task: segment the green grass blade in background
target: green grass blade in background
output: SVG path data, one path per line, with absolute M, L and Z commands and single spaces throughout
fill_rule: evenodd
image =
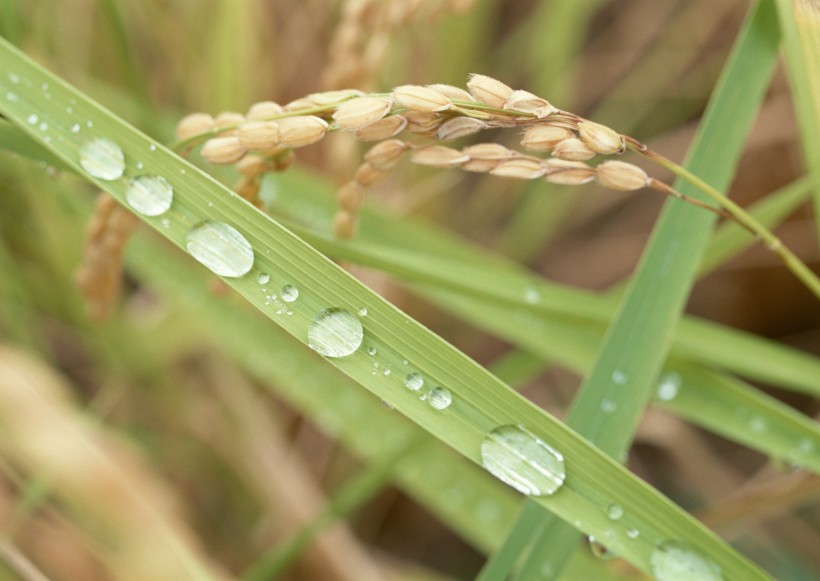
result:
M 639 539 L 629 539 L 625 529 L 613 532 L 620 554 L 643 570 L 649 570 L 650 554 L 663 542 L 680 539 L 717 564 L 728 578 L 761 579 L 767 575 L 678 508 L 546 413 L 529 403 L 464 355 L 396 309 L 268 217 L 259 212 L 205 174 L 162 147 L 34 63 L 4 42 L 0 42 L 0 95 L 12 93 L 20 99 L 0 99 L 0 111 L 80 173 L 79 150 L 93 138 L 104 137 L 117 141 L 127 161 L 125 179 L 103 180 L 85 177 L 123 203 L 126 184 L 137 172 L 164 176 L 175 189 L 173 208 L 164 217 L 140 218 L 177 246 L 184 247 L 188 230 L 207 219 L 232 224 L 249 242 L 254 252 L 253 269 L 245 276 L 225 282 L 281 328 L 304 343 L 308 329 L 318 312 L 331 306 L 357 312 L 366 306 L 364 348 L 347 357 L 328 362 L 380 398 L 391 401 L 396 409 L 474 462 L 480 462 L 480 447 L 488 432 L 502 425 L 521 424 L 563 453 L 569 476 L 558 494 L 539 497 L 539 502 L 587 534 L 600 536 L 612 528 L 605 509 L 615 499 L 625 510 L 624 526 L 641 527 Z M 402 370 L 411 369 L 423 375 L 434 386 L 445 386 L 452 391 L 453 402 L 440 411 L 403 386 Z M 271 309 L 257 276 L 264 272 L 271 276 L 270 284 L 297 286 L 301 292 L 290 313 Z M 397 373 L 373 376 L 373 357 L 364 351 L 371 346 L 378 352 L 377 363 Z M 71 117 L 65 115 L 67 106 L 72 108 Z M 79 132 L 70 128 L 82 122 Z
M 714 216 L 677 201 L 668 201 L 657 224 L 590 373 L 586 377 L 569 411 L 566 422 L 613 458 L 620 458 L 627 452 L 633 435 L 666 357 L 676 325 L 695 277 L 698 265 L 709 238 Z M 777 57 L 778 34 L 774 6 L 769 0 L 763 0 L 753 7 L 735 45 L 719 82 L 713 93 L 686 162 L 686 168 L 723 192 L 729 184 L 749 130 L 768 87 Z M 566 561 L 566 554 L 551 549 L 550 539 L 541 537 L 523 568 L 522 578 L 536 578 L 544 563 L 553 563 L 555 571 L 560 571 Z M 691 185 L 678 180 L 674 187 L 683 194 L 701 198 L 702 194 Z M 572 528 L 564 527 L 560 536 L 577 534 Z M 527 502 L 531 510 L 542 510 L 537 505 Z
M 806 0 L 776 0 L 783 43 L 786 67 L 791 87 L 797 120 L 798 132 L 802 143 L 803 157 L 807 172 L 816 175 L 820 175 L 820 7 L 817 2 Z M 820 186 L 815 186 L 814 193 L 815 222 L 820 236 Z

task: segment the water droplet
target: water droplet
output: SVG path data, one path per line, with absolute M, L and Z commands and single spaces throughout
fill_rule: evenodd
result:
M 280 293 L 282 300 L 289 303 L 293 302 L 297 300 L 299 295 L 299 292 L 297 288 L 291 285 L 286 285 L 281 289 Z
M 167 229 L 168 228 L 170 227 L 170 220 L 166 218 L 163 218 L 161 221 L 162 226 Z
M 15 102 L 19 101 L 19 97 L 13 92 L 9 90 L 6 94 L 6 99 L 11 102 Z
M 80 125 L 76 123 L 71 126 L 70 131 L 75 134 L 79 132 L 81 127 L 80 126 Z
M 164 213 L 171 207 L 173 199 L 173 188 L 163 177 L 147 175 L 141 175 L 130 181 L 125 193 L 127 203 L 136 211 L 146 216 L 158 216 Z
M 140 161 L 136 163 L 136 167 L 138 170 L 142 170 L 144 167 L 144 165 L 142 161 Z
M 531 304 L 537 304 L 541 298 L 540 293 L 535 287 L 530 287 L 525 290 L 524 298 L 526 303 Z
M 603 399 L 600 404 L 601 410 L 605 413 L 609 414 L 615 412 L 617 409 L 617 403 L 611 400 L 607 399 Z
M 566 474 L 562 455 L 522 426 L 506 425 L 495 429 L 486 436 L 481 445 L 482 465 L 496 477 L 520 492 L 531 495 L 550 495 L 559 489 L 564 481 Z
M 73 107 L 69 106 L 67 107 L 66 108 L 66 112 L 70 114 L 72 114 L 74 111 Z
M 766 430 L 768 425 L 766 420 L 760 416 L 751 417 L 747 423 L 748 428 L 753 432 L 758 434 L 762 433 Z
M 43 82 L 41 85 L 41 89 L 44 91 L 47 91 L 49 87 L 49 85 L 47 82 Z
M 92 128 L 94 124 L 92 120 L 87 120 L 85 124 L 87 128 Z
M 813 452 L 814 448 L 814 443 L 810 439 L 806 438 L 802 438 L 798 443 L 797 447 L 800 452 L 805 454 L 809 454 Z
M 335 358 L 349 356 L 359 348 L 363 340 L 363 329 L 361 323 L 357 317 L 348 311 L 338 308 L 329 308 L 318 313 L 312 322 L 308 330 L 308 345 L 323 356 Z
M 382 400 L 382 405 L 389 410 L 391 410 L 395 409 L 394 405 L 391 403 L 385 400 Z
M 656 393 L 659 400 L 664 401 L 670 401 L 677 397 L 682 381 L 681 377 L 678 373 L 672 372 L 665 375 L 658 386 Z
M 269 274 L 264 272 L 260 272 L 260 273 L 257 277 L 257 281 L 260 285 L 264 285 L 268 283 L 270 280 L 270 276 Z
M 637 529 L 629 529 L 626 534 L 628 538 L 633 539 L 637 539 L 640 535 L 640 531 Z
M 120 146 L 107 138 L 96 138 L 81 147 L 79 151 L 80 155 L 80 165 L 93 177 L 108 181 L 119 179 L 123 175 L 125 167 L 124 154 Z
M 48 124 L 45 122 L 41 122 L 38 127 L 41 131 L 47 131 L 48 129 Z
M 30 125 L 34 125 L 38 122 L 39 118 L 37 114 L 32 113 L 28 116 L 26 120 Z
M 614 503 L 609 505 L 607 509 L 607 515 L 609 519 L 614 520 L 619 520 L 624 514 L 624 509 L 619 505 Z
M 383 370 L 383 375 L 385 376 L 389 376 L 391 374 L 391 370 L 386 368 L 386 369 Z
M 428 396 L 430 405 L 437 410 L 443 410 L 449 407 L 452 402 L 452 395 L 449 389 L 442 387 L 436 387 L 431 389 Z
M 372 356 L 376 355 L 377 351 L 378 350 L 374 347 L 372 346 L 368 348 L 367 353 L 371 356 Z
M 365 307 L 361 307 L 358 312 L 359 316 L 364 317 L 366 317 L 368 314 L 368 309 Z
M 593 536 L 589 536 L 588 538 L 590 549 L 593 555 L 603 560 L 612 560 L 618 556 L 615 552 L 611 550 Z
M 424 379 L 420 374 L 416 373 L 411 373 L 406 376 L 405 381 L 405 386 L 412 391 L 417 391 L 423 387 L 424 383 Z
M 149 151 L 154 152 L 156 149 L 156 145 L 154 144 L 150 144 L 149 147 Z
M 721 581 L 723 577 L 720 567 L 682 543 L 674 541 L 667 541 L 655 547 L 650 556 L 650 568 L 658 581 Z
M 12 72 L 8 72 L 8 79 L 9 79 L 11 83 L 16 85 L 19 84 L 20 80 L 20 76 Z
M 626 383 L 627 377 L 625 373 L 619 370 L 615 370 L 612 374 L 612 381 L 618 385 L 622 385 Z
M 249 272 L 253 265 L 254 255 L 251 245 L 244 236 L 230 225 L 215 221 L 204 221 L 193 227 L 188 233 L 186 239 L 186 247 L 193 257 L 216 274 L 225 277 L 240 277 Z

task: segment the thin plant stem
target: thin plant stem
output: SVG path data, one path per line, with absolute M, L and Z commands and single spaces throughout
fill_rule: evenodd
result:
M 699 189 L 707 196 L 719 204 L 728 216 L 763 242 L 769 250 L 775 253 L 792 273 L 808 287 L 816 297 L 820 300 L 820 278 L 786 246 L 782 242 L 779 238 L 740 206 L 703 180 L 680 165 L 660 154 L 650 149 L 645 145 L 631 138 L 626 138 L 629 148 L 672 172 L 677 176 L 686 180 Z M 697 203 L 702 207 L 703 203 Z M 691 198 L 687 201 L 693 202 Z

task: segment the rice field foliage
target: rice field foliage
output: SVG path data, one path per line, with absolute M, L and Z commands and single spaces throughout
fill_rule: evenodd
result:
M 0 48 L 0 338 L 1 571 L 5 577 L 71 579 L 375 579 L 388 578 L 723 579 L 810 578 L 818 571 L 816 502 L 820 472 L 818 300 L 808 288 L 817 266 L 812 167 L 789 164 L 814 146 L 792 123 L 791 101 L 803 127 L 812 114 L 795 75 L 813 76 L 805 2 L 728 2 L 708 14 L 679 2 L 530 3 L 450 1 L 303 3 L 125 3 L 109 0 L 77 7 L 57 2 L 3 3 Z M 744 207 L 776 252 L 770 252 L 689 179 L 687 170 Z M 640 159 L 644 143 L 676 164 Z M 605 164 L 630 147 L 629 166 Z M 784 248 L 805 270 L 783 265 Z M 538 119 L 558 119 L 548 137 Z M 789 84 L 778 67 L 784 46 Z

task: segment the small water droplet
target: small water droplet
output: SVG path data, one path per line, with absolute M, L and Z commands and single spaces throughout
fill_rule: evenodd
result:
M 161 221 L 162 226 L 167 229 L 168 228 L 170 227 L 170 220 L 167 218 L 163 218 Z
M 619 370 L 615 370 L 612 374 L 612 381 L 618 385 L 622 385 L 626 383 L 627 379 L 626 374 Z
M 144 167 L 144 165 L 142 161 L 138 161 L 136 164 L 136 168 L 139 170 L 142 170 Z
M 442 387 L 436 387 L 431 389 L 428 395 L 430 405 L 437 410 L 443 410 L 449 407 L 452 402 L 452 395 L 449 389 Z
M 612 560 L 618 556 L 615 552 L 611 550 L 593 536 L 589 536 L 588 538 L 590 549 L 593 555 L 603 560 Z
M 12 72 L 8 72 L 8 79 L 9 79 L 11 83 L 16 85 L 19 84 L 20 80 L 20 76 Z
M 358 312 L 359 316 L 364 317 L 366 317 L 368 314 L 368 309 L 365 307 L 361 307 Z
M 753 432 L 758 434 L 762 433 L 766 430 L 768 426 L 767 422 L 763 417 L 759 416 L 755 416 L 750 418 L 747 424 L 748 428 Z
M 624 509 L 620 505 L 613 503 L 608 506 L 607 511 L 607 515 L 609 519 L 614 520 L 619 520 L 624 514 Z
M 377 351 L 378 350 L 374 347 L 372 346 L 368 348 L 367 353 L 371 356 L 372 356 L 376 355 Z
M 152 144 L 149 145 L 149 151 L 154 152 L 156 149 L 156 145 L 152 143 Z
M 395 409 L 394 405 L 391 403 L 385 400 L 382 400 L 382 405 L 389 410 L 391 410 Z
M 492 430 L 485 438 L 481 445 L 482 465 L 496 477 L 520 492 L 531 495 L 550 495 L 559 489 L 563 483 L 566 475 L 563 456 L 533 434 L 521 426 L 505 425 Z
M 403 359 L 402 362 L 403 365 L 407 366 L 409 363 L 409 361 L 407 359 Z
M 405 386 L 412 391 L 417 391 L 423 387 L 424 383 L 424 379 L 420 374 L 416 373 L 411 373 L 406 376 L 405 381 Z
M 260 285 L 264 285 L 268 283 L 270 280 L 270 276 L 269 274 L 264 272 L 260 272 L 260 273 L 257 277 L 257 281 Z
M 187 173 L 185 168 L 183 168 L 179 170 L 180 175 L 186 175 L 186 173 Z
M 600 404 L 600 407 L 603 412 L 609 414 L 615 412 L 617 409 L 617 403 L 611 400 L 607 399 L 603 399 Z
M 67 107 L 66 108 L 66 112 L 70 114 L 72 114 L 74 111 L 73 107 L 69 106 Z
M 87 120 L 85 124 L 87 128 L 92 128 L 94 124 L 92 120 Z
M 48 129 L 48 124 L 45 122 L 41 122 L 38 127 L 41 131 L 47 131 Z
M 798 442 L 797 447 L 801 453 L 808 454 L 812 453 L 814 449 L 814 444 L 809 438 L 803 438 Z
M 628 538 L 633 539 L 637 539 L 640 535 L 640 531 L 637 529 L 629 529 L 626 534 Z
M 37 114 L 32 113 L 28 116 L 26 120 L 28 124 L 33 125 L 35 125 L 39 120 L 39 118 Z
M 359 348 L 363 340 L 363 329 L 361 323 L 357 317 L 348 311 L 338 308 L 329 308 L 318 313 L 312 322 L 308 330 L 308 345 L 314 350 L 327 357 L 339 358 L 351 355 Z
M 385 376 L 389 376 L 391 374 L 391 370 L 386 368 L 383 371 L 383 375 Z
M 47 91 L 49 87 L 49 85 L 47 82 L 43 82 L 41 85 L 41 89 L 44 91 Z
M 537 304 L 541 298 L 540 293 L 535 287 L 530 287 L 525 290 L 524 298 L 526 303 L 531 304 Z
M 13 92 L 9 90 L 6 94 L 6 99 L 11 102 L 15 102 L 19 101 L 19 97 Z
M 281 290 L 280 293 L 282 300 L 286 302 L 291 303 L 297 300 L 299 295 L 299 292 L 297 288 L 291 285 L 284 285 Z
M 125 167 L 124 153 L 118 144 L 106 138 L 96 138 L 82 145 L 80 149 L 80 165 L 93 177 L 108 181 L 119 179 L 123 175 Z
M 656 393 L 659 400 L 664 401 L 670 401 L 677 397 L 682 381 L 681 376 L 677 373 L 671 372 L 665 375 L 658 386 Z
M 652 551 L 650 557 L 650 568 L 658 581 L 721 581 L 723 577 L 720 567 L 715 563 L 709 560 L 682 543 L 674 541 L 667 541 L 655 547 Z
M 169 210 L 173 201 L 173 187 L 163 177 L 147 175 L 141 175 L 130 181 L 125 193 L 127 203 L 136 211 L 146 216 L 158 216 Z
M 225 277 L 240 277 L 249 272 L 253 265 L 254 257 L 253 249 L 245 237 L 230 225 L 215 221 L 204 221 L 193 227 L 186 236 L 186 248 L 193 257 L 216 274 Z
M 76 123 L 71 126 L 70 131 L 75 134 L 79 132 L 81 127 L 80 126 L 80 125 Z

